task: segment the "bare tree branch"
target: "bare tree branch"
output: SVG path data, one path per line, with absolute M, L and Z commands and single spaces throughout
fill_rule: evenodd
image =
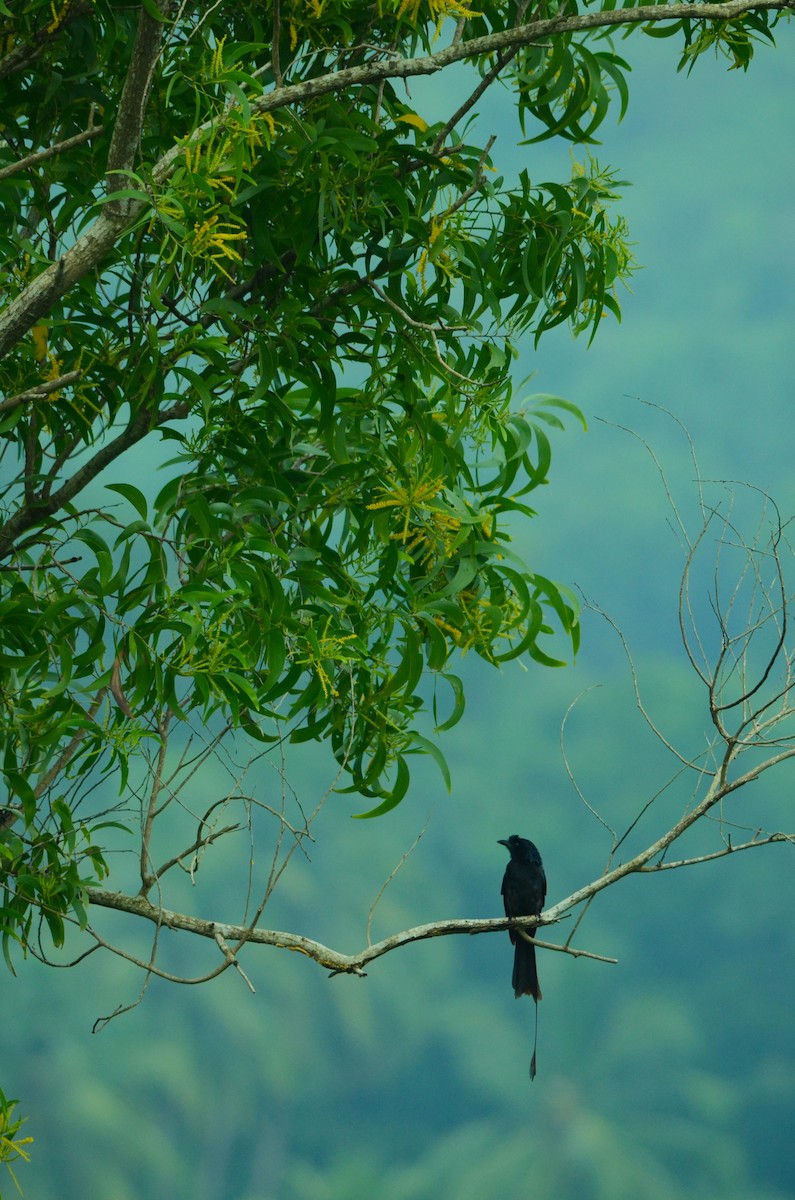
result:
M 766 836 L 755 837 L 749 841 L 738 844 L 730 843 L 722 849 L 711 853 L 671 862 L 662 862 L 638 868 L 643 872 L 657 872 L 665 870 L 677 869 L 685 866 L 698 865 L 721 858 L 734 853 L 775 843 L 786 843 L 795 844 L 795 834 L 774 833 Z
M 389 78 L 406 78 L 437 73 L 452 64 L 541 42 L 555 35 L 626 25 L 659 23 L 689 19 L 700 22 L 713 21 L 725 24 L 750 11 L 782 11 L 795 7 L 793 0 L 764 0 L 750 5 L 739 0 L 730 0 L 726 3 L 646 5 L 631 9 L 601 10 L 572 15 L 566 13 L 463 41 L 459 41 L 431 55 L 410 59 L 393 57 L 348 68 L 273 90 L 255 101 L 253 106 L 257 111 L 269 112 L 331 92 Z
M 535 927 L 559 920 L 563 914 L 550 919 L 544 913 L 539 917 L 446 920 L 426 924 L 393 934 L 353 955 L 343 954 L 309 938 L 290 933 L 211 921 L 151 905 L 146 899 L 96 888 L 88 888 L 90 904 L 126 912 L 149 920 L 161 927 L 183 931 L 216 941 L 219 935 L 228 942 L 268 945 L 304 954 L 333 973 L 365 974 L 363 968 L 376 959 L 403 946 L 435 937 L 462 934 L 469 935 Z M 572 949 L 533 939 L 536 945 L 576 957 L 586 957 L 607 962 L 617 961 L 580 949 Z

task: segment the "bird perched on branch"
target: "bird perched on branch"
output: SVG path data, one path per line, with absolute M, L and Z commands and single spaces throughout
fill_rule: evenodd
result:
M 546 878 L 540 854 L 533 842 L 517 835 L 513 835 L 507 839 L 499 839 L 499 843 L 507 848 L 511 856 L 502 883 L 502 893 L 506 915 L 511 917 L 540 915 L 546 896 Z M 532 996 L 536 1004 L 542 997 L 537 974 L 535 946 L 524 938 L 519 930 L 513 929 L 508 931 L 515 948 L 512 982 L 516 999 L 524 995 Z M 535 1043 L 530 1069 L 531 1079 L 536 1075 L 536 1048 Z
M 502 883 L 502 893 L 506 915 L 511 917 L 539 915 L 542 911 L 546 893 L 546 879 L 540 854 L 534 843 L 517 835 L 513 835 L 507 839 L 498 841 L 507 848 L 511 856 Z M 515 948 L 512 984 L 517 998 L 523 995 L 531 995 L 537 1002 L 542 996 L 537 977 L 535 947 L 523 938 L 518 930 L 510 929 L 509 934 Z

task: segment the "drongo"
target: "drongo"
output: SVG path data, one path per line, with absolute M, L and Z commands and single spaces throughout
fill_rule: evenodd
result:
M 498 839 L 508 850 L 511 856 L 502 883 L 502 893 L 506 915 L 510 917 L 540 915 L 546 896 L 546 878 L 540 854 L 533 842 L 518 835 L 513 835 L 506 839 Z M 536 1077 L 538 1024 L 537 1015 L 537 1003 L 542 997 L 537 975 L 535 946 L 524 938 L 519 930 L 510 929 L 509 933 L 515 948 L 512 980 L 515 996 L 531 995 L 536 1003 L 536 1016 L 533 1052 L 530 1067 L 531 1080 Z
M 540 854 L 533 842 L 517 835 L 498 841 L 507 848 L 511 856 L 502 882 L 502 893 L 506 915 L 510 917 L 539 915 L 543 909 L 546 893 L 546 879 Z M 518 930 L 510 929 L 509 934 L 515 947 L 512 983 L 517 998 L 523 995 L 531 995 L 537 1003 L 542 997 L 537 975 L 535 947 L 523 938 Z

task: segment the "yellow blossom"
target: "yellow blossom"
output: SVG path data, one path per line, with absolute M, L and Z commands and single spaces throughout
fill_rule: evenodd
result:
M 396 16 L 400 19 L 406 16 L 413 22 L 420 20 L 420 10 L 427 7 L 428 17 L 436 23 L 437 31 L 443 20 L 447 17 L 457 17 L 467 19 L 483 16 L 483 13 L 472 10 L 469 5 L 461 0 L 403 0 Z
M 232 277 L 222 264 L 224 258 L 237 262 L 241 262 L 241 254 L 229 243 L 247 238 L 246 228 L 238 224 L 221 221 L 215 213 L 200 224 L 194 225 L 189 250 L 194 257 L 205 257 L 215 264 L 217 270 L 231 281 Z
M 46 28 L 46 33 L 51 35 L 57 31 L 63 23 L 70 8 L 71 0 L 65 0 L 60 9 L 56 11 L 55 4 L 51 2 L 50 7 L 52 15 L 52 20 Z
M 227 39 L 223 36 L 220 40 L 213 54 L 211 65 L 211 75 L 218 76 L 222 74 L 224 66 L 223 59 L 223 51 L 225 43 Z

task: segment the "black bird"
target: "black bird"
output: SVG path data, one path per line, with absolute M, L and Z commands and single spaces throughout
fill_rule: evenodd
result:
M 534 915 L 539 915 L 543 909 L 546 893 L 546 878 L 539 851 L 532 841 L 513 834 L 507 839 L 498 841 L 507 848 L 511 856 L 502 883 L 502 893 L 506 915 L 510 917 Z M 515 948 L 512 982 L 516 998 L 529 994 L 537 1003 L 542 997 L 537 975 L 535 947 L 523 938 L 517 930 L 512 929 L 508 931 Z
M 511 856 L 502 883 L 502 893 L 506 916 L 540 915 L 546 896 L 546 878 L 540 854 L 533 842 L 517 835 L 498 841 L 507 848 Z M 530 1079 L 535 1079 L 537 1066 L 538 1014 L 537 1003 L 542 997 L 537 975 L 535 946 L 522 937 L 519 931 L 512 929 L 508 931 L 515 947 L 512 983 L 516 997 L 531 995 L 536 1003 L 535 1010 L 536 1015 L 533 1052 L 530 1065 Z

